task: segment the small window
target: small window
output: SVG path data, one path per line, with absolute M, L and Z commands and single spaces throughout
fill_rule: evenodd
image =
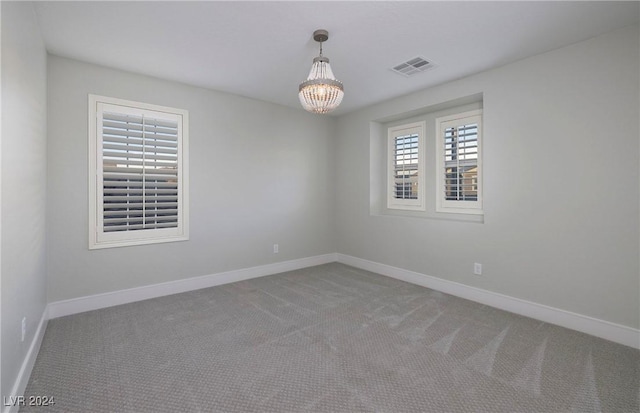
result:
M 424 210 L 424 136 L 425 122 L 418 122 L 389 128 L 388 133 L 388 190 L 387 207 L 391 209 Z
M 436 119 L 437 135 L 437 198 L 436 212 L 441 212 L 475 214 L 482 214 L 482 159 L 481 155 L 482 131 L 482 110 L 476 110 Z
M 93 95 L 89 95 L 89 156 L 90 162 L 89 249 L 188 240 L 188 169 L 187 165 L 188 131 L 188 112 L 183 110 Z

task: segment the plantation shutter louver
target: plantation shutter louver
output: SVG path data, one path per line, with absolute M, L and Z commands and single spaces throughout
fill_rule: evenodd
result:
M 394 171 L 394 197 L 397 199 L 417 199 L 418 195 L 418 166 L 419 162 L 418 153 L 418 140 L 419 136 L 416 134 L 400 136 L 394 138 L 394 151 L 393 155 Z
M 468 201 L 477 201 L 478 147 L 478 125 L 474 123 L 453 127 L 446 128 L 444 132 L 445 183 L 444 186 L 444 195 L 446 200 Z
M 436 120 L 439 126 L 438 149 L 439 162 L 438 173 L 438 210 L 444 212 L 481 213 L 482 206 L 481 155 L 481 124 L 482 120 L 481 111 L 477 110 Z
M 98 102 L 97 107 L 96 126 L 97 130 L 96 187 L 97 203 L 96 242 L 107 242 L 132 241 L 136 244 L 149 242 L 164 242 L 176 239 L 185 239 L 183 212 L 184 208 L 183 137 L 183 117 L 178 114 Z
M 177 122 L 165 121 L 145 116 L 134 116 L 108 112 L 104 112 L 102 133 L 103 175 L 103 232 L 139 230 L 157 228 L 178 227 L 178 173 Z
M 388 133 L 388 190 L 387 207 L 394 209 L 423 210 L 424 206 L 424 136 L 425 122 L 418 122 L 389 128 Z

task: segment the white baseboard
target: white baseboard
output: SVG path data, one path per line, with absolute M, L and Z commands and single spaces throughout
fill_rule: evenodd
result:
M 3 404 L 5 404 L 5 398 L 10 401 L 9 397 L 11 396 L 15 397 L 24 395 L 25 391 L 43 339 L 49 317 L 47 307 L 45 307 L 33 338 L 21 366 L 10 394 L 8 395 L 3 395 Z M 3 412 L 6 413 L 11 413 L 18 412 L 20 406 L 16 404 L 14 405 L 5 405 Z
M 49 303 L 48 308 L 49 319 L 143 300 L 225 284 L 337 261 L 349 265 L 467 299 L 497 308 L 592 335 L 635 348 L 640 348 L 640 330 L 560 309 L 466 285 L 379 263 L 343 254 L 334 253 L 236 270 L 106 293 Z
M 156 284 L 77 298 L 49 303 L 48 308 L 50 319 L 79 313 L 138 301 L 215 286 L 259 277 L 337 261 L 336 254 L 328 254 L 269 264 L 253 267 Z
M 343 254 L 336 254 L 338 262 L 408 282 L 504 310 L 599 337 L 621 344 L 635 348 L 640 348 L 640 330 L 564 310 L 520 299 L 470 286 L 379 263 Z

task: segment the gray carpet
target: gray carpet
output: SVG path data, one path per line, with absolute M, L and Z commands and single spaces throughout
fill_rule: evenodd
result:
M 59 318 L 50 321 L 25 395 L 55 396 L 55 405 L 48 408 L 24 408 L 20 411 L 133 412 L 375 412 L 638 412 L 640 395 L 640 351 L 624 346 L 336 263 Z

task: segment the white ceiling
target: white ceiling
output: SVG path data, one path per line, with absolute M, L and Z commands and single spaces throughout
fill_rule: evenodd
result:
M 342 114 L 393 97 L 446 82 L 586 39 L 639 21 L 640 2 L 402 2 L 392 1 L 322 2 L 131 2 L 37 2 L 35 7 L 46 46 L 50 53 L 111 67 L 268 101 L 301 109 L 297 98 L 298 84 L 306 78 L 313 58 L 318 52 L 318 44 L 311 39 L 314 29 L 328 29 L 331 38 L 324 44 L 324 55 L 330 58 L 334 74 L 345 84 L 345 99 L 335 114 Z M 405 77 L 392 72 L 390 68 L 417 55 L 435 63 L 436 67 L 411 77 Z

